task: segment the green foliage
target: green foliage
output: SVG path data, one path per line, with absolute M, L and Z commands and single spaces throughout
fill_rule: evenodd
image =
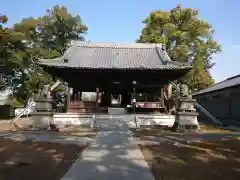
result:
M 20 102 L 15 98 L 12 98 L 8 99 L 7 103 L 5 104 L 10 105 L 14 108 L 20 108 L 24 107 L 24 104 Z
M 82 21 L 79 15 L 75 16 L 73 16 L 69 13 L 65 7 L 55 6 L 51 9 L 47 9 L 47 14 L 39 18 L 40 22 L 39 27 L 38 27 L 40 31 L 40 37 L 42 38 L 44 49 L 49 49 L 52 51 L 57 50 L 58 52 L 62 52 L 67 46 L 70 40 L 84 40 L 83 34 L 87 32 L 87 28 L 86 26 L 82 24 Z
M 41 58 L 53 59 L 62 55 L 71 40 L 84 40 L 83 35 L 87 32 L 87 27 L 81 23 L 82 21 L 79 15 L 74 16 L 69 13 L 65 7 L 55 6 L 52 8 L 47 10 L 46 14 L 38 18 L 31 17 L 22 19 L 22 21 L 16 24 L 11 28 L 4 28 L 3 25 L 8 20 L 6 16 L 0 16 L 0 65 L 3 64 L 7 70 L 4 80 L 1 79 L 0 85 L 12 89 L 16 99 L 20 102 L 25 102 L 27 99 L 35 94 L 39 93 L 39 89 L 43 87 L 46 84 L 53 84 L 56 79 L 47 73 L 40 67 L 37 64 L 38 59 Z
M 29 66 L 29 55 L 27 51 L 26 50 L 26 44 L 22 41 L 24 41 L 24 35 L 23 33 L 14 31 L 15 30 L 11 28 L 7 28 L 3 27 L 3 23 L 7 23 L 7 18 L 4 18 L 4 20 L 0 20 L 0 64 L 3 65 L 6 71 L 4 73 L 4 78 L 2 78 L 1 82 L 2 88 L 7 86 L 12 88 L 12 90 L 16 88 L 18 83 L 20 83 L 20 77 L 23 73 L 24 68 L 28 66 Z
M 65 86 L 62 84 L 57 87 L 55 89 L 56 92 L 66 92 L 66 86 Z
M 182 8 L 180 4 L 177 7 L 172 9 L 170 12 L 166 11 L 157 10 L 150 13 L 150 14 L 143 22 L 145 26 L 142 30 L 140 37 L 136 42 L 143 43 L 161 43 L 165 44 L 168 52 L 172 60 L 183 62 L 188 62 L 193 63 L 194 68 L 183 80 L 193 89 L 201 89 L 207 87 L 213 83 L 211 76 L 208 70 L 215 64 L 211 62 L 212 55 L 222 50 L 220 46 L 213 38 L 214 31 L 211 24 L 198 18 L 198 11 L 190 8 Z

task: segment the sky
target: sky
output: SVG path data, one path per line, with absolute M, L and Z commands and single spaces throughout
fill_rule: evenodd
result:
M 235 75 L 240 74 L 240 63 L 239 59 L 240 55 L 240 32 L 240 0 L 157 0 L 76 0 L 42 0 L 38 1 L 30 0 L 2 0 L 0 8 L 0 14 L 4 14 L 8 16 L 10 25 L 20 21 L 23 17 L 38 17 L 45 14 L 47 8 L 50 8 L 57 4 L 66 7 L 73 15 L 78 14 L 80 15 L 84 23 L 89 29 L 85 39 L 95 42 L 118 42 L 123 43 L 134 42 L 138 38 L 143 27 L 142 21 L 148 16 L 151 11 L 156 10 L 169 10 L 180 4 L 184 7 L 198 9 L 200 18 L 207 21 L 212 24 L 215 31 L 214 37 L 222 46 L 223 51 L 212 58 L 216 65 L 211 71 L 213 78 L 218 82 Z

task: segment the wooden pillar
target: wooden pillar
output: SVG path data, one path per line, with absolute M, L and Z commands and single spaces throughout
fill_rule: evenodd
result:
M 105 106 L 109 106 L 111 103 L 111 96 L 110 92 L 106 91 L 104 91 L 103 98 L 102 99 L 104 107 Z
M 147 102 L 147 93 L 144 93 L 144 102 Z
M 130 105 L 132 104 L 131 99 L 132 101 L 132 97 L 131 93 L 128 93 L 127 98 L 127 104 Z
M 80 97 L 79 101 L 82 101 L 82 92 L 79 92 L 79 99 Z
M 167 86 L 166 97 L 166 106 L 165 106 L 168 112 L 170 112 L 174 105 L 174 102 L 172 98 L 172 84 L 168 84 Z
M 121 106 L 122 106 L 126 107 L 127 105 L 131 104 L 131 94 L 127 93 L 129 92 L 124 92 L 123 94 L 122 92 Z
M 77 103 L 78 95 L 77 91 L 74 89 L 74 103 Z
M 126 94 L 125 92 L 121 94 L 122 97 L 121 102 L 121 106 L 124 106 L 122 107 L 126 106 L 127 102 L 126 104 L 126 100 L 127 92 Z
M 78 90 L 77 94 L 78 92 L 78 104 L 81 100 L 81 94 Z
M 107 106 L 110 106 L 111 104 L 111 93 L 109 91 L 107 94 Z
M 172 84 L 168 84 L 167 89 L 167 99 L 171 99 L 172 97 Z
M 164 100 L 164 88 L 162 86 L 161 91 L 161 103 L 162 107 L 165 107 Z
M 71 103 L 71 94 L 70 94 L 70 90 L 72 89 L 68 86 L 68 96 L 67 96 L 67 110 L 69 108 L 69 105 Z M 68 110 L 67 111 L 68 111 Z
M 96 109 L 98 112 L 99 108 L 99 102 L 98 104 L 99 96 L 99 88 L 96 88 Z
M 68 101 L 72 103 L 73 101 L 73 95 L 74 91 L 73 93 L 73 88 L 69 87 L 69 89 L 67 89 L 71 92 L 69 92 L 70 94 L 69 98 L 70 96 L 70 101 Z

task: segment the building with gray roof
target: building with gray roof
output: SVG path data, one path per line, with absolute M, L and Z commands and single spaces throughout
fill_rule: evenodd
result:
M 215 117 L 219 120 L 224 122 L 231 123 L 235 123 L 240 124 L 240 112 L 239 108 L 240 102 L 240 75 L 237 75 L 215 84 L 208 88 L 199 91 L 193 94 L 193 97 L 207 110 Z M 207 117 L 202 117 L 205 118 Z
M 61 57 L 53 59 L 40 59 L 39 64 L 49 73 L 63 80 L 76 90 L 82 92 L 96 92 L 96 88 L 98 88 L 100 92 L 107 92 L 114 94 L 125 94 L 133 91 L 133 82 L 137 82 L 135 86 L 138 92 L 149 92 L 158 90 L 170 81 L 180 78 L 192 68 L 190 64 L 176 62 L 171 60 L 166 51 L 164 46 L 160 44 L 155 44 L 129 43 L 125 44 L 121 43 L 93 43 L 77 41 L 73 41 L 70 46 Z

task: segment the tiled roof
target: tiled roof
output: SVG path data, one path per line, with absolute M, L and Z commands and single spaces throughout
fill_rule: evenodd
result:
M 90 43 L 78 41 L 74 41 L 68 49 L 63 56 L 55 59 L 42 59 L 39 61 L 41 65 L 60 67 L 66 67 L 84 69 L 116 69 L 149 70 L 147 69 L 156 70 L 160 70 L 167 69 L 171 70 L 178 69 L 191 69 L 191 65 L 171 61 L 164 48 L 161 44 L 143 44 L 139 43 L 129 44 L 107 43 Z
M 193 96 L 195 95 L 199 95 L 212 92 L 215 91 L 221 90 L 227 88 L 229 88 L 235 86 L 240 85 L 240 75 L 236 75 L 238 76 L 234 76 L 218 83 L 213 85 L 210 87 L 199 91 L 193 94 Z

